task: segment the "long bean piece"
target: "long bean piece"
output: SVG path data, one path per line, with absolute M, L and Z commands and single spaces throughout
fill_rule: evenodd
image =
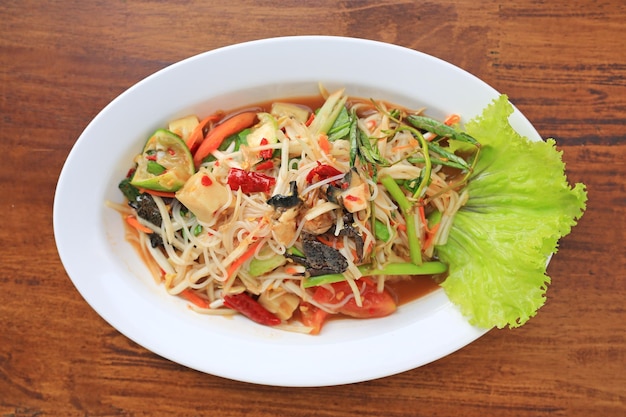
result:
M 424 275 L 435 275 L 443 273 L 447 271 L 447 265 L 441 262 L 435 261 L 423 262 L 421 266 L 413 263 L 391 263 L 386 265 L 382 268 L 372 268 L 372 265 L 360 265 L 358 268 L 364 276 L 387 275 L 405 276 Z M 335 274 L 326 274 L 307 278 L 302 285 L 306 288 L 338 282 L 345 280 L 345 275 L 340 273 Z
M 417 265 L 422 265 L 421 247 L 421 243 L 417 233 L 414 213 L 413 210 L 413 204 L 409 201 L 393 178 L 389 176 L 380 177 L 380 181 L 387 190 L 398 205 L 401 211 L 406 223 L 410 260 Z

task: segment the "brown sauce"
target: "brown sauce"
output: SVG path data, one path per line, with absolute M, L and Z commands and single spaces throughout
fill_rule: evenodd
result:
M 414 276 L 414 277 L 399 279 L 386 282 L 385 286 L 390 293 L 394 296 L 398 305 L 403 305 L 420 298 L 434 291 L 439 288 L 439 285 L 434 277 L 430 276 Z
M 228 110 L 223 112 L 226 118 L 232 115 L 246 111 L 270 112 L 273 103 L 286 103 L 293 104 L 306 109 L 312 112 L 319 108 L 324 104 L 325 100 L 321 95 L 316 95 L 312 96 L 303 96 L 293 97 L 263 101 L 233 109 Z M 197 115 L 201 119 L 201 115 Z

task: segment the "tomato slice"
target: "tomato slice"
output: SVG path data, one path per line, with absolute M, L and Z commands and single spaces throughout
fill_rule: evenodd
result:
M 170 192 L 174 192 L 181 188 L 184 184 L 195 172 L 195 168 L 192 155 L 183 140 L 177 135 L 167 129 L 159 129 L 148 139 L 141 154 L 136 157 L 137 168 L 130 182 L 133 186 L 149 190 Z
M 319 334 L 323 326 L 330 314 L 307 302 L 302 302 L 299 307 L 300 312 L 301 316 L 301 320 L 302 324 L 312 329 L 310 334 L 315 335 Z
M 386 289 L 379 293 L 376 284 L 368 277 L 363 277 L 355 282 L 360 289 L 362 306 L 358 306 L 354 297 L 337 309 L 337 313 L 357 318 L 372 318 L 383 317 L 391 314 L 396 311 L 397 307 L 396 301 Z M 334 304 L 339 303 L 348 296 L 352 295 L 352 287 L 345 281 L 330 284 L 332 290 L 322 286 L 317 288 L 313 298 L 316 302 L 327 304 Z

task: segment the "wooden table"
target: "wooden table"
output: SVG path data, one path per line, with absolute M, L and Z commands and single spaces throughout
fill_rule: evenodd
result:
M 626 182 L 626 6 L 622 0 L 429 1 L 228 1 L 112 1 L 100 2 L 63 0 L 47 1 L 3 1 L 0 7 L 0 110 L 2 162 L 0 177 L 2 196 L 0 294 L 0 416 L 142 416 L 146 415 L 283 416 L 503 416 L 626 416 L 626 258 L 625 254 Z M 426 366 L 383 379 L 343 386 L 319 388 L 278 388 L 242 383 L 204 374 L 167 361 L 130 341 L 101 319 L 75 290 L 57 255 L 52 228 L 52 206 L 56 182 L 66 157 L 84 127 L 107 103 L 142 78 L 178 60 L 228 44 L 269 37 L 308 34 L 353 36 L 390 42 L 432 54 L 468 70 L 509 96 L 544 137 L 556 137 L 572 182 L 585 182 L 589 192 L 588 211 L 569 237 L 564 239 L 547 272 L 553 277 L 547 303 L 529 323 L 516 330 L 495 330 L 459 351 Z

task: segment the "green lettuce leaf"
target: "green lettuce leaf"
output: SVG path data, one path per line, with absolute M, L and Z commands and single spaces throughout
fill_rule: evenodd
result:
M 508 119 L 514 110 L 506 95 L 502 95 L 488 106 L 481 115 L 466 124 L 466 131 L 480 142 L 482 146 L 476 166 L 466 186 L 469 199 L 456 215 L 446 244 L 437 248 L 439 259 L 449 264 L 449 277 L 441 284 L 449 298 L 474 325 L 485 328 L 519 327 L 535 314 L 546 301 L 545 293 L 551 278 L 546 274 L 547 262 L 552 254 L 556 253 L 559 239 L 568 234 L 586 209 L 587 196 L 584 184 L 578 183 L 572 188 L 567 181 L 560 151 L 556 150 L 554 140 L 535 142 L 521 136 L 510 126 Z

